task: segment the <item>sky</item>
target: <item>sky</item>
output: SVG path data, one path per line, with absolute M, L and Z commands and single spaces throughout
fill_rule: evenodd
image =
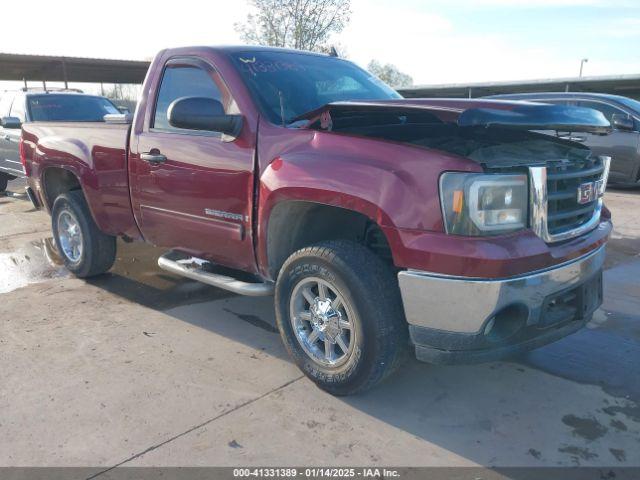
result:
M 413 77 L 415 84 L 464 83 L 578 76 L 581 58 L 589 58 L 584 67 L 584 76 L 640 73 L 640 0 L 352 0 L 351 22 L 344 31 L 331 40 L 344 48 L 349 59 L 364 67 L 373 59 L 392 64 Z M 157 1 L 114 0 L 95 2 L 72 0 L 30 0 L 28 22 L 17 21 L 3 22 L 0 52 L 130 59 L 150 59 L 160 49 L 173 46 L 231 44 L 241 43 L 233 24 L 243 20 L 250 10 L 245 0 L 205 0 Z

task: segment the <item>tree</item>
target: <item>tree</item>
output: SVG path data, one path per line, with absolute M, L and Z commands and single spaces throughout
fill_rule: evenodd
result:
M 351 12 L 350 7 L 351 0 L 250 0 L 250 4 L 254 7 L 255 12 L 249 15 L 244 23 L 236 23 L 235 28 L 240 34 L 243 40 L 248 43 L 313 51 L 328 51 L 327 42 L 332 34 L 341 32 L 349 21 Z
M 107 86 L 101 86 L 100 93 L 114 102 L 117 107 L 126 107 L 130 113 L 134 112 L 137 104 L 137 100 L 141 87 L 140 85 L 122 84 L 113 84 L 111 87 Z
M 409 87 L 409 86 L 413 85 L 413 79 L 411 76 L 400 71 L 393 64 L 388 64 L 382 65 L 379 61 L 373 60 L 367 65 L 367 70 L 371 73 L 375 75 L 386 83 L 395 88 Z

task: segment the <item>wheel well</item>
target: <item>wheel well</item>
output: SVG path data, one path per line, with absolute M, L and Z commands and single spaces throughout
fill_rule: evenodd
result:
M 275 279 L 281 267 L 287 258 L 294 252 L 309 245 L 328 240 L 349 240 L 365 245 L 385 261 L 392 262 L 391 251 L 386 238 L 379 226 L 369 218 L 361 213 L 346 209 L 317 203 L 301 201 L 287 201 L 276 205 L 270 215 L 267 231 L 267 251 L 270 276 Z
M 45 170 L 43 177 L 43 186 L 45 194 L 45 198 L 49 209 L 53 206 L 53 203 L 58 196 L 64 193 L 75 190 L 81 190 L 81 186 L 79 181 L 75 174 L 68 170 L 61 168 L 49 168 Z

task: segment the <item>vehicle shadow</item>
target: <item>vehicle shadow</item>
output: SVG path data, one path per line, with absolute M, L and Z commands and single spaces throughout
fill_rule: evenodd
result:
M 91 284 L 135 303 L 157 310 L 164 310 L 179 306 L 229 297 L 233 295 L 228 292 L 163 271 L 157 265 L 157 259 L 165 250 L 140 243 L 126 243 L 119 240 L 117 247 L 117 259 L 111 270 L 105 274 L 86 281 Z
M 275 324 L 273 297 L 247 298 L 192 280 L 166 272 L 157 266 L 157 259 L 165 251 L 139 242 L 129 244 L 119 241 L 117 261 L 108 273 L 87 280 L 88 283 L 129 301 L 162 312 L 179 320 L 246 345 L 278 358 L 288 360 L 289 358 L 281 343 Z

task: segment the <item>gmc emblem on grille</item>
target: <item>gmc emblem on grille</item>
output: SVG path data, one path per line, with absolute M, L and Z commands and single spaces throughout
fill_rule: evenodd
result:
M 577 202 L 580 204 L 585 204 L 590 203 L 594 201 L 598 198 L 601 188 L 602 180 L 598 180 L 600 181 L 582 183 L 578 188 L 577 193 Z

